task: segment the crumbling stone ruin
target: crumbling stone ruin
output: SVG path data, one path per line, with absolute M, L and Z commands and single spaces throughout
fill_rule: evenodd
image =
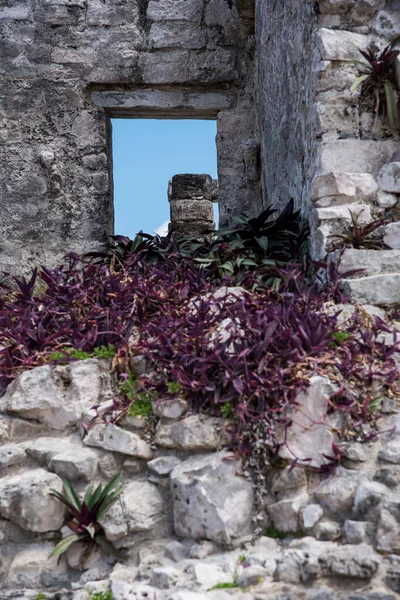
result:
M 213 229 L 213 202 L 218 201 L 222 227 L 243 211 L 254 217 L 269 205 L 281 210 L 291 198 L 310 224 L 311 256 L 318 261 L 339 262 L 342 288 L 353 304 L 340 304 L 340 322 L 384 323 L 375 343 L 393 354 L 394 369 L 400 370 L 399 355 L 392 352 L 400 328 L 396 307 L 400 301 L 400 244 L 399 240 L 400 138 L 372 103 L 350 87 L 361 71 L 354 61 L 369 46 L 380 52 L 400 34 L 400 3 L 393 0 L 3 0 L 0 7 L 1 133 L 1 168 L 0 271 L 25 274 L 37 265 L 55 266 L 66 252 L 102 251 L 113 228 L 111 118 L 185 118 L 217 119 L 218 189 L 209 176 L 174 176 L 169 189 L 172 231 L 203 236 Z M 311 373 L 308 389 L 297 389 L 294 426 L 281 434 L 282 447 L 265 474 L 237 459 L 230 449 L 230 415 L 196 414 L 180 396 L 155 403 L 152 424 L 139 416 L 127 415 L 116 423 L 105 417 L 114 405 L 115 388 L 110 361 L 92 357 L 54 367 L 46 363 L 19 374 L 0 394 L 0 592 L 1 599 L 120 600 L 149 597 L 159 600 L 394 600 L 400 595 L 400 412 L 395 395 L 382 396 L 385 380 L 367 402 L 381 405 L 380 435 L 362 440 L 349 434 L 335 471 L 330 470 L 332 450 L 349 423 L 333 414 L 331 400 L 340 390 L 334 361 L 326 374 Z M 125 552 L 123 563 L 108 558 L 97 547 L 83 564 L 74 545 L 58 560 L 50 557 L 65 521 L 65 510 L 49 491 L 62 492 L 64 479 L 70 479 L 81 495 L 93 480 L 105 483 L 122 471 L 125 492 L 102 521 L 107 539 Z M 336 249 L 333 236 L 347 235 L 353 219 L 361 226 L 383 219 L 375 234 L 379 245 Z M 231 302 L 244 302 L 242 288 L 220 288 L 213 298 L 215 315 Z M 232 328 L 243 338 L 246 334 L 233 318 L 221 320 L 213 333 L 218 344 L 229 342 Z M 148 373 L 147 362 L 135 356 L 137 374 Z M 400 88 L 400 57 L 393 63 Z M 193 311 L 205 300 L 201 298 L 187 307 Z M 338 344 L 349 334 L 339 328 Z M 326 314 L 339 307 L 327 305 Z

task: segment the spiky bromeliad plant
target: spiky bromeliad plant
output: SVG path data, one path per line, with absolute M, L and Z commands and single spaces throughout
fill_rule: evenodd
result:
M 79 541 L 88 543 L 83 563 L 96 543 L 108 553 L 119 558 L 118 552 L 114 547 L 106 538 L 102 527 L 99 521 L 108 511 L 118 499 L 124 488 L 118 486 L 121 480 L 121 473 L 115 477 L 104 487 L 100 484 L 93 491 L 93 484 L 88 485 L 83 501 L 82 501 L 73 487 L 68 481 L 64 480 L 65 496 L 57 491 L 52 489 L 50 494 L 56 498 L 66 506 L 69 512 L 67 525 L 74 533 L 57 544 L 50 556 L 55 557 L 59 556 L 65 552 L 72 544 Z
M 375 100 L 375 113 L 377 118 L 382 106 L 386 106 L 386 111 L 389 124 L 392 131 L 396 132 L 398 129 L 398 94 L 395 71 L 395 60 L 400 55 L 400 50 L 393 49 L 400 41 L 400 35 L 394 41 L 383 49 L 381 53 L 376 52 L 370 47 L 365 51 L 359 50 L 367 62 L 361 61 L 355 61 L 364 67 L 367 71 L 356 78 L 350 90 L 354 91 L 361 85 L 361 94 L 364 96 L 373 96 Z
M 351 219 L 351 226 L 350 231 L 346 234 L 333 234 L 328 237 L 340 240 L 340 246 L 349 245 L 357 249 L 374 249 L 378 250 L 383 248 L 384 244 L 381 240 L 372 238 L 370 237 L 373 232 L 383 225 L 387 224 L 387 220 L 384 218 L 379 218 L 365 225 L 361 225 L 359 221 L 360 217 L 360 214 L 356 215 L 354 212 L 350 211 Z

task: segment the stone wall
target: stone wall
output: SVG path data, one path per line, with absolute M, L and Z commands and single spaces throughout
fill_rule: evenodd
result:
M 214 193 L 219 194 L 214 183 L 218 183 L 208 175 L 184 174 L 174 176 L 169 184 L 168 193 L 168 198 L 170 205 L 170 219 L 169 230 L 177 238 L 188 235 L 204 237 L 212 233 L 215 229 L 214 214 L 212 202 Z
M 266 463 L 262 472 L 246 467 L 229 451 L 231 420 L 204 414 L 191 414 L 187 403 L 179 397 L 153 402 L 153 413 L 146 417 L 126 415 L 115 424 L 113 379 L 109 362 L 88 359 L 56 367 L 45 365 L 20 374 L 0 399 L 0 597 L 4 600 L 19 598 L 35 600 L 39 591 L 49 600 L 89 600 L 89 593 L 111 589 L 113 600 L 152 597 L 162 600 L 306 600 L 395 600 L 400 589 L 400 517 L 398 492 L 400 485 L 400 415 L 395 399 L 385 398 L 379 436 L 376 442 L 358 438 L 341 443 L 342 463 L 328 478 L 311 467 L 327 465 L 340 424 L 326 418 L 328 403 L 338 386 L 324 376 L 312 375 L 307 392 L 299 391 L 297 421 L 284 437 L 286 448 L 307 458 L 305 465 L 289 466 L 293 456 L 281 452 L 282 465 Z M 61 537 L 70 534 L 62 504 L 49 494 L 51 490 L 62 491 L 64 478 L 70 480 L 82 496 L 90 482 L 104 484 L 117 474 L 122 473 L 123 495 L 101 522 L 108 540 L 123 553 L 119 562 L 96 549 L 82 562 L 84 548 L 76 543 L 58 560 L 48 556 Z M 135 357 L 135 370 L 145 372 L 146 366 L 141 357 Z M 224 584 L 232 590 L 207 591 L 214 586 Z
M 252 51 L 248 49 L 236 7 L 227 0 L 184 0 L 161 2 L 154 0 L 106 0 L 5 0 L 0 7 L 1 78 L 4 82 L 0 96 L 1 140 L 0 160 L 2 175 L 1 188 L 2 216 L 0 224 L 0 269 L 21 271 L 40 263 L 53 264 L 67 251 L 84 252 L 102 247 L 113 228 L 110 128 L 109 118 L 118 107 L 118 117 L 143 117 L 218 118 L 218 152 L 221 218 L 222 225 L 241 208 L 258 213 L 261 206 L 257 153 L 256 119 L 252 105 Z M 99 92 L 110 93 L 114 101 L 100 99 L 96 96 Z M 115 92 L 131 93 L 125 104 Z
M 313 209 L 310 215 L 311 235 L 311 251 L 314 258 L 321 261 L 339 240 L 329 236 L 349 233 L 351 226 L 351 212 L 356 215 L 361 226 L 381 217 L 389 223 L 375 232 L 375 237 L 384 243 L 385 250 L 350 249 L 342 256 L 340 270 L 344 277 L 343 290 L 356 302 L 386 305 L 399 302 L 400 296 L 400 277 L 398 259 L 398 244 L 395 233 L 398 229 L 398 202 L 400 191 L 400 136 L 391 130 L 383 115 L 376 117 L 373 102 L 360 97 L 360 89 L 353 93 L 350 88 L 361 69 L 353 60 L 362 58 L 359 49 L 364 50 L 371 45 L 377 50 L 381 50 L 395 39 L 400 30 L 400 7 L 398 1 L 382 0 L 357 2 L 353 0 L 340 1 L 322 0 L 318 5 L 318 44 L 319 61 L 316 65 L 318 80 L 316 103 L 318 113 L 319 165 L 312 192 Z M 340 255 L 336 253 L 330 259 L 335 259 Z
M 257 58 L 256 92 L 258 104 L 261 138 L 263 179 L 265 203 L 281 209 L 293 198 L 297 209 L 301 207 L 304 213 L 308 213 L 311 181 L 315 171 L 317 151 L 315 101 L 316 75 L 314 69 L 314 61 L 316 38 L 316 11 L 314 3 L 297 0 L 259 0 L 256 4 L 256 36 Z

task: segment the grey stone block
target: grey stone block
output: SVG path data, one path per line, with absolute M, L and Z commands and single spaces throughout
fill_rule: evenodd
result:
M 177 175 L 174 175 L 172 179 L 170 195 L 170 200 L 175 200 L 202 199 L 211 200 L 212 186 L 212 179 L 209 175 L 203 174 L 181 174 Z
M 157 22 L 152 24 L 149 36 L 149 41 L 150 47 L 155 49 L 166 48 L 200 49 L 205 47 L 207 42 L 205 31 L 200 28 L 197 23 L 165 22 Z
M 349 279 L 343 279 L 341 284 L 345 294 L 349 296 L 352 302 L 358 302 L 362 304 L 384 305 L 390 305 L 400 302 L 400 273 L 393 273 L 391 274 L 376 275 L 353 280 Z
M 202 17 L 203 5 L 203 0 L 150 0 L 147 10 L 147 18 L 156 21 L 189 21 L 200 22 Z
M 214 223 L 214 216 L 212 203 L 208 200 L 170 200 L 170 206 L 171 220 L 172 226 L 175 221 L 208 221 L 212 227 Z

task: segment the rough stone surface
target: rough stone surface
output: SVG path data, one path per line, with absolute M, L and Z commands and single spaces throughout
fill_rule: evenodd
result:
M 400 162 L 393 162 L 385 165 L 380 171 L 378 181 L 380 186 L 382 190 L 396 194 L 400 194 Z
M 39 438 L 31 442 L 25 443 L 24 446 L 27 454 L 31 456 L 41 464 L 46 466 L 52 471 L 56 472 L 61 478 L 65 478 L 69 480 L 81 479 L 89 481 L 95 476 L 98 465 L 98 458 L 95 452 L 83 446 L 78 436 L 69 438 Z
M 301 510 L 300 517 L 301 528 L 305 531 L 311 530 L 316 524 L 323 515 L 323 511 L 322 507 L 318 504 L 310 504 Z
M 256 214 L 263 206 L 257 157 L 252 147 L 253 140 L 259 146 L 257 127 L 257 109 L 253 100 L 254 52 L 246 46 L 241 27 L 242 19 L 235 5 L 221 0 L 169 0 L 165 2 L 133 0 L 108 3 L 98 0 L 65 1 L 31 0 L 21 3 L 8 0 L 0 11 L 2 65 L 1 77 L 5 84 L 0 113 L 2 150 L 0 160 L 4 177 L 1 192 L 5 202 L 0 228 L 2 243 L 0 269 L 19 271 L 40 264 L 55 265 L 66 251 L 82 253 L 104 247 L 113 228 L 110 128 L 109 115 L 91 94 L 123 92 L 128 83 L 130 89 L 125 93 L 145 96 L 150 84 L 154 85 L 151 106 L 128 106 L 122 102 L 112 109 L 114 115 L 177 118 L 216 118 L 226 110 L 229 114 L 217 143 L 221 212 L 225 219 L 245 208 Z M 254 28 L 254 16 L 250 11 L 245 20 Z M 215 101 L 218 95 L 225 98 L 222 103 Z M 18 121 L 30 124 L 20 128 Z
M 368 173 L 354 173 L 330 172 L 316 177 L 313 182 L 312 197 L 314 202 L 326 197 L 334 197 L 335 201 L 344 204 L 358 201 L 362 199 L 373 199 L 378 190 L 378 186 L 373 176 Z
M 348 248 L 341 254 L 339 250 L 330 255 L 330 260 L 338 260 L 340 253 L 339 272 L 342 274 L 358 269 L 360 273 L 355 273 L 352 277 L 360 277 L 378 275 L 386 273 L 400 273 L 400 250 L 380 250 L 358 249 Z
M 328 424 L 319 424 L 330 421 L 326 418 L 329 397 L 334 393 L 335 388 L 329 380 L 318 375 L 313 375 L 310 379 L 310 385 L 305 392 L 301 392 L 297 398 L 298 407 L 292 416 L 294 424 L 287 430 L 286 445 L 282 447 L 279 453 L 282 458 L 303 461 L 310 459 L 306 464 L 319 467 L 327 461 L 323 454 L 330 456 L 332 452 L 332 444 L 336 438 Z
M 1 469 L 22 463 L 25 458 L 25 452 L 24 448 L 16 444 L 3 445 L 5 446 L 0 447 L 0 469 Z
M 162 417 L 166 419 L 177 419 L 183 416 L 187 411 L 189 407 L 187 402 L 183 399 L 179 398 L 175 398 L 153 403 L 153 412 L 158 416 Z
M 142 532 L 149 534 L 160 525 L 165 518 L 166 514 L 166 508 L 162 497 L 156 486 L 150 483 L 143 481 L 133 481 L 124 488 L 124 492 L 119 502 L 113 506 L 104 518 L 102 522 L 107 538 L 111 541 L 122 540 L 129 534 Z
M 125 430 L 113 424 L 103 425 L 99 424 L 89 429 L 87 436 L 83 440 L 86 445 L 102 448 L 111 451 L 139 458 L 150 459 L 152 454 L 150 446 L 136 434 Z
M 318 33 L 319 51 L 320 51 L 322 60 L 358 59 L 358 48 L 365 48 L 368 44 L 368 38 L 363 35 L 347 31 L 336 31 L 325 28 L 321 28 Z
M 313 532 L 317 540 L 326 541 L 334 541 L 339 540 L 342 534 L 340 524 L 337 522 L 327 518 L 323 518 L 315 525 Z
M 382 306 L 398 303 L 400 300 L 400 273 L 388 274 L 370 276 L 359 279 L 342 279 L 342 287 L 344 292 L 352 302 L 357 302 L 363 304 L 384 305 Z
M 52 544 L 36 544 L 17 554 L 13 560 L 10 566 L 6 581 L 6 585 L 11 588 L 34 589 L 55 585 L 61 586 L 68 583 L 69 579 L 65 562 L 61 560 L 59 564 L 56 558 L 49 559 L 49 555 L 53 548 Z
M 54 369 L 47 365 L 27 371 L 18 376 L 9 386 L 5 394 L 0 400 L 0 411 L 11 414 L 15 414 L 27 419 L 35 419 L 54 429 L 63 430 L 76 424 L 80 419 L 83 412 L 92 406 L 99 403 L 102 391 L 101 371 L 99 362 L 93 358 L 73 363 L 65 367 L 58 367 Z
M 51 489 L 61 492 L 63 488 L 62 481 L 57 475 L 49 473 L 41 468 L 18 475 L 4 478 L 0 481 L 0 516 L 10 520 L 26 530 L 36 532 L 58 531 L 64 522 L 64 509 L 61 503 L 49 495 Z
M 400 438 L 396 436 L 396 438 L 388 442 L 379 452 L 379 459 L 386 462 L 394 464 L 400 464 Z
M 389 224 L 385 227 L 383 241 L 388 247 L 393 249 L 400 250 L 400 222 L 395 222 Z
M 268 506 L 268 511 L 274 526 L 281 531 L 288 532 L 297 532 L 299 529 L 299 513 L 301 508 L 307 505 L 309 498 L 307 492 L 303 492 L 289 499 L 282 500 Z
M 366 545 L 347 545 L 337 548 L 333 551 L 329 552 L 326 558 L 326 566 L 330 575 L 332 576 L 358 578 L 359 579 L 371 578 L 377 571 L 379 564 L 379 557 Z
M 178 536 L 189 537 L 196 539 L 206 538 L 221 543 L 230 543 L 233 539 L 249 533 L 253 497 L 252 484 L 243 478 L 236 475 L 238 465 L 236 461 L 224 454 L 218 453 L 213 455 L 189 459 L 174 469 L 171 474 L 171 490 L 173 502 L 175 532 Z M 190 517 L 185 508 L 191 506 Z
M 155 440 L 157 445 L 168 448 L 175 448 L 188 451 L 206 451 L 218 449 L 219 441 L 219 434 L 215 426 L 223 424 L 221 420 L 208 417 L 203 418 L 197 415 L 193 415 L 181 421 L 169 424 L 161 424 L 156 433 Z
M 312 64 L 315 56 L 315 41 L 316 16 L 312 3 L 304 2 L 290 2 L 290 9 L 282 2 L 269 2 L 267 10 L 264 0 L 255 0 L 256 40 L 257 47 L 264 49 L 259 53 L 256 68 L 256 88 L 261 115 L 260 119 L 262 172 L 264 187 L 268 195 L 266 203 L 282 209 L 291 197 L 295 200 L 295 204 L 306 212 L 308 208 L 311 184 L 315 168 L 317 147 L 315 141 L 316 121 L 315 98 L 316 79 L 315 74 L 306 65 Z M 281 33 L 284 29 L 290 42 L 282 53 Z M 275 85 L 273 73 L 279 77 L 279 85 Z M 281 145 L 285 139 L 285 148 Z
M 314 491 L 314 495 L 321 504 L 325 508 L 333 513 L 340 515 L 345 513 L 352 508 L 355 494 L 359 484 L 360 478 L 359 474 L 344 470 L 340 472 L 340 476 L 332 477 L 322 482 Z

